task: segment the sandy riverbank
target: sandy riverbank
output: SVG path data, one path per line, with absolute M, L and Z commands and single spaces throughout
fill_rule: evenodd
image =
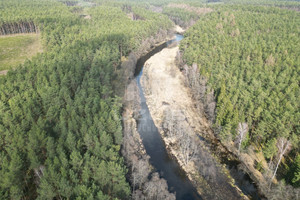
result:
M 195 181 L 195 172 L 199 171 L 198 163 L 193 162 L 192 160 L 186 163 L 180 152 L 180 148 L 178 145 L 180 138 L 166 136 L 163 128 L 165 121 L 167 112 L 171 112 L 171 118 L 173 119 L 180 116 L 180 122 L 175 120 L 173 124 L 179 124 L 183 127 L 184 133 L 189 135 L 193 140 L 197 141 L 198 146 L 201 142 L 198 136 L 198 133 L 213 134 L 210 128 L 207 120 L 202 113 L 200 113 L 195 109 L 190 88 L 186 87 L 184 81 L 184 77 L 175 64 L 175 59 L 179 48 L 176 47 L 164 49 L 150 58 L 145 64 L 141 82 L 144 89 L 145 96 L 147 100 L 147 104 L 154 122 L 163 137 L 167 147 L 177 159 L 179 163 L 186 172 L 191 180 L 198 183 L 200 178 L 204 184 L 197 186 L 199 193 L 204 194 L 202 192 L 211 193 L 215 188 L 208 185 L 214 177 L 218 183 L 218 179 L 222 179 L 223 184 L 217 183 L 213 185 L 219 189 L 214 199 L 228 195 L 234 199 L 244 199 L 238 194 L 241 194 L 240 190 L 233 186 L 233 181 L 225 175 L 223 167 L 219 166 L 218 162 L 214 160 L 213 156 L 209 154 L 209 150 L 203 146 L 201 147 L 202 155 L 209 156 L 207 163 L 212 163 L 212 166 L 209 166 L 210 170 L 213 168 L 218 172 L 214 173 L 207 172 L 206 177 L 209 177 L 208 180 L 198 175 Z M 229 192 L 225 195 L 221 193 L 225 188 Z M 203 173 L 206 169 L 203 168 L 201 172 Z M 224 187 L 224 181 L 228 181 L 227 182 Z

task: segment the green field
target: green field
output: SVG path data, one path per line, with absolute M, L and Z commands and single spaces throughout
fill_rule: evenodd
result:
M 42 51 L 40 39 L 39 40 L 39 35 L 35 34 L 21 34 L 19 35 L 5 36 L 1 36 L 0 39 L 0 71 L 12 68 L 22 63 L 27 59 L 32 57 L 32 56 L 37 54 L 37 53 Z

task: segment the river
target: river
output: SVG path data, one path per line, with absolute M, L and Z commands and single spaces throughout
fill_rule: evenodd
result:
M 167 180 L 168 185 L 170 192 L 176 192 L 176 199 L 189 200 L 197 199 L 201 199 L 201 198 L 192 184 L 187 177 L 184 171 L 180 167 L 176 160 L 170 157 L 165 147 L 165 145 L 158 130 L 153 121 L 149 111 L 140 81 L 143 71 L 143 66 L 145 61 L 152 55 L 158 52 L 167 46 L 173 43 L 181 40 L 184 37 L 180 35 L 176 35 L 176 39 L 167 42 L 158 47 L 154 52 L 152 51 L 149 55 L 144 57 L 144 59 L 139 61 L 137 65 L 137 69 L 136 78 L 139 90 L 141 101 L 141 106 L 140 117 L 138 121 L 138 131 L 141 136 L 144 145 L 147 153 L 150 157 L 150 162 L 160 174 L 163 178 Z
M 150 162 L 163 178 L 167 181 L 170 192 L 176 192 L 176 199 L 180 199 L 187 200 L 207 198 L 198 194 L 196 188 L 192 184 L 186 175 L 177 162 L 177 160 L 170 156 L 166 149 L 165 144 L 156 126 L 155 125 L 146 102 L 145 94 L 144 93 L 144 89 L 141 84 L 141 77 L 143 74 L 144 63 L 152 56 L 159 52 L 170 45 L 183 39 L 183 35 L 176 35 L 176 38 L 165 43 L 155 48 L 150 52 L 146 55 L 139 59 L 136 68 L 135 76 L 139 90 L 140 95 L 141 103 L 140 117 L 138 121 L 138 131 L 141 137 L 147 153 L 150 157 Z M 260 199 L 257 195 L 257 190 L 253 189 L 252 184 L 248 185 L 249 181 L 243 176 L 244 174 L 237 170 L 232 173 L 232 170 L 230 170 L 231 174 L 234 177 L 238 187 L 244 192 L 242 193 L 249 195 L 249 192 L 252 199 Z M 225 191 L 233 190 L 229 184 L 222 181 L 221 175 L 219 178 L 219 186 L 221 183 L 222 191 L 215 191 L 221 193 Z M 244 181 L 247 180 L 247 184 L 240 184 L 240 181 Z M 226 165 L 227 167 L 232 169 L 233 166 Z M 239 199 L 236 195 L 235 199 Z M 248 190 L 252 190 L 250 193 Z M 229 164 L 225 163 L 221 162 L 224 164 Z M 215 187 L 212 185 L 213 189 Z

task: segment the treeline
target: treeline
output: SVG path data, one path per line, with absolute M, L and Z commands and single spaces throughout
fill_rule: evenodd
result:
M 38 28 L 35 24 L 35 23 L 31 21 L 23 22 L 22 21 L 17 23 L 12 23 L 2 24 L 1 29 L 1 35 L 6 35 L 18 33 L 27 33 L 38 32 Z
M 79 2 L 79 0 L 57 0 L 67 5 L 68 6 L 74 6 L 78 4 Z
M 71 17 L 71 14 L 66 6 L 59 2 L 54 0 L 26 0 L 22 1 L 18 0 L 13 0 L 9 1 L 1 0 L 0 3 L 0 35 L 3 35 L 19 33 L 24 33 L 37 32 L 42 26 L 42 20 L 51 18 L 54 19 L 58 17 Z
M 212 8 L 208 7 L 205 3 L 207 2 L 199 1 L 177 1 L 173 2 L 171 1 L 163 6 L 162 7 L 162 13 L 166 15 L 176 24 L 186 29 L 187 28 L 195 24 L 196 21 L 203 15 L 212 11 Z
M 225 3 L 232 4 L 236 4 L 253 5 L 261 5 L 266 6 L 277 7 L 294 10 L 300 10 L 300 6 L 299 1 L 295 0 L 249 0 L 222 0 L 220 1 Z
M 165 6 L 171 3 L 180 3 L 193 4 L 191 3 L 198 4 L 207 3 L 207 0 L 114 0 L 112 1 L 118 2 L 134 4 L 142 5 L 155 6 Z M 108 0 L 93 0 L 99 2 L 107 1 Z
M 198 15 L 194 12 L 187 11 L 181 8 L 167 7 L 165 7 L 162 13 L 168 16 L 176 24 L 184 28 L 188 28 L 187 27 L 192 25 L 199 19 L 199 15 Z
M 22 66 L 0 78 L 0 160 L 0 199 L 128 199 L 131 194 L 130 187 L 125 177 L 127 170 L 120 152 L 122 140 L 121 111 L 122 104 L 120 98 L 116 97 L 116 91 L 126 87 L 118 82 L 120 75 L 125 69 L 121 69 L 121 60 L 126 58 L 131 50 L 139 50 L 139 44 L 148 37 L 171 27 L 172 23 L 164 16 L 135 8 L 145 20 L 141 21 L 132 21 L 120 7 L 96 7 L 90 10 L 91 19 L 83 19 L 76 15 L 71 13 L 67 7 L 60 3 L 57 12 L 62 11 L 57 15 L 47 16 L 48 11 L 43 14 L 41 8 L 35 6 L 37 2 L 46 2 L 50 5 L 59 5 L 53 1 L 32 1 L 28 2 L 13 0 L 9 5 L 3 3 L 1 7 L 10 16 L 17 15 L 10 22 L 18 22 L 24 17 L 24 22 L 29 13 L 16 15 L 15 11 L 28 7 L 27 11 L 31 9 L 34 17 L 42 26 L 41 31 L 46 51 L 27 62 Z
M 215 106 L 209 107 L 211 97 L 207 105 L 209 116 L 214 124 L 216 132 L 223 142 L 231 143 L 242 139 L 242 149 L 246 149 L 249 145 L 253 145 L 263 152 L 265 158 L 269 163 L 269 167 L 273 169 L 272 174 L 276 174 L 277 169 L 276 165 L 282 161 L 285 154 L 289 153 L 279 171 L 278 179 L 284 178 L 290 185 L 299 186 L 299 143 L 300 139 L 299 120 L 299 68 L 300 64 L 299 55 L 299 13 L 276 8 L 249 6 L 232 6 L 221 8 L 198 21 L 196 25 L 189 29 L 185 34 L 185 39 L 181 42 L 180 47 L 183 55 L 182 62 L 194 67 L 198 65 L 198 69 L 192 69 L 196 72 L 200 71 L 196 83 L 200 83 L 197 87 L 201 97 L 205 98 L 205 91 L 210 97 L 212 92 L 216 101 L 216 111 L 214 115 Z M 247 136 L 242 134 L 248 132 Z M 243 122 L 247 126 L 242 126 Z
M 161 13 L 168 16 L 174 23 L 184 28 L 192 26 L 199 18 L 202 14 L 206 14 L 207 12 L 211 12 L 211 9 L 207 5 L 205 0 L 191 0 L 187 1 L 179 0 L 126 0 L 115 0 L 111 1 L 101 0 L 95 0 L 95 2 L 106 5 L 117 5 L 124 4 L 127 8 L 137 5 L 151 11 Z M 135 15 L 133 16 L 135 19 Z M 136 18 L 140 17 L 138 16 Z

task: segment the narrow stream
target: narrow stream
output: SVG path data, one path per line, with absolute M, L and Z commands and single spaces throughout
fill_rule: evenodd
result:
M 136 70 L 136 78 L 140 94 L 141 102 L 141 106 L 140 117 L 138 121 L 138 131 L 140 134 L 147 153 L 150 157 L 150 162 L 160 174 L 163 178 L 167 180 L 168 185 L 170 192 L 176 192 L 176 199 L 189 200 L 202 199 L 197 192 L 183 170 L 180 167 L 176 160 L 171 158 L 166 149 L 164 143 L 158 130 L 153 121 L 149 111 L 140 81 L 140 79 L 143 73 L 143 66 L 146 60 L 147 60 L 153 55 L 169 45 L 173 44 L 174 42 L 178 42 L 184 37 L 180 35 L 176 35 L 176 39 L 170 41 L 165 43 L 158 47 L 148 55 L 138 62 Z

